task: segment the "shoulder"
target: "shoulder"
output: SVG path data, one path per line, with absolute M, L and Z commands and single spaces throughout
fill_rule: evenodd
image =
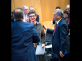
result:
M 38 25 L 42 27 L 42 24 L 38 22 L 36 22 L 37 24 Z
M 63 19 L 62 18 L 59 24 L 62 25 L 63 24 L 67 24 L 65 20 Z
M 62 19 L 59 24 L 59 26 L 60 28 L 65 26 L 66 28 L 68 25 L 64 19 Z
M 35 26 L 31 23 L 25 22 L 27 26 L 32 27 L 33 27 Z

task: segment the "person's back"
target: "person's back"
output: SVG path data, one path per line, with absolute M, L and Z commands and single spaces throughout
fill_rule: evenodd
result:
M 36 57 L 34 48 L 33 43 L 36 43 L 40 41 L 40 38 L 35 28 L 34 29 L 34 25 L 30 23 L 24 22 L 21 20 L 16 20 L 12 23 L 11 24 L 11 61 L 37 61 L 37 58 Z M 23 15 L 22 14 L 22 16 L 23 16 Z M 14 18 L 15 18 L 15 17 L 14 16 Z

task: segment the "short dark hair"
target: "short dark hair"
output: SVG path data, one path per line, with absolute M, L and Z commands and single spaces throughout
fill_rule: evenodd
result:
M 23 11 L 21 8 L 17 8 L 13 10 L 13 13 L 14 19 L 22 19 L 23 17 L 24 12 Z M 17 11 L 17 9 L 21 10 L 19 12 L 15 12 L 16 9 Z
M 56 9 L 60 8 L 59 9 L 61 8 L 58 6 L 57 5 Z
M 35 11 L 34 10 L 30 10 L 28 14 L 29 15 L 32 13 L 36 14 L 34 15 L 36 16 L 37 15 Z
M 68 13 L 65 9 L 64 12 L 65 13 L 68 15 Z

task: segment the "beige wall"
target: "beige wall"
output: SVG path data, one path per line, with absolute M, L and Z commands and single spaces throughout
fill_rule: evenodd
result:
M 64 11 L 66 9 L 66 5 L 70 4 L 70 0 L 11 0 L 11 11 L 15 10 L 14 9 L 19 7 L 20 8 L 21 8 L 25 5 L 29 7 L 32 6 L 33 6 L 35 10 L 37 13 L 37 15 L 38 13 L 40 18 L 39 22 L 45 25 L 47 26 L 45 27 L 52 28 L 50 29 L 54 28 L 54 25 L 51 24 L 51 22 L 53 19 L 53 14 L 56 7 L 56 6 L 60 6 L 60 8 Z

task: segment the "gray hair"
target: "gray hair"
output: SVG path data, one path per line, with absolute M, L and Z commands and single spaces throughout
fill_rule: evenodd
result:
M 25 7 L 29 8 L 27 7 L 29 6 L 23 6 L 22 9 L 24 10 Z
M 23 11 L 21 8 L 17 8 L 13 10 L 13 13 L 14 19 L 23 19 L 24 12 Z M 17 12 L 14 10 L 16 10 L 18 9 L 21 10 Z
M 70 5 L 67 5 L 65 6 L 70 8 Z
M 59 16 L 60 14 L 62 18 L 64 18 L 64 14 L 62 10 L 61 9 L 58 9 L 54 10 L 54 12 L 57 11 L 57 13 Z

